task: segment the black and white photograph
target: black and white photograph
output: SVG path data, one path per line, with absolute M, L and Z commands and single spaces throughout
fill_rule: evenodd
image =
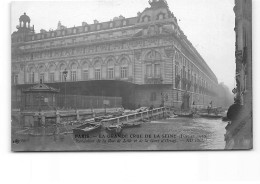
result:
M 253 149 L 253 138 L 252 55 L 252 0 L 133 0 L 125 1 L 113 0 L 93 1 L 44 2 L 38 1 L 14 2 L 10 3 L 11 77 L 11 148 L 12 152 L 75 151 L 180 151 L 249 150 Z

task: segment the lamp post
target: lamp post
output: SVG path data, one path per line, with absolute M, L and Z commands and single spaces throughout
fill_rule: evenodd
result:
M 66 80 L 68 72 L 66 69 L 62 72 L 62 73 L 64 77 L 65 83 L 65 98 L 64 103 L 66 108 Z

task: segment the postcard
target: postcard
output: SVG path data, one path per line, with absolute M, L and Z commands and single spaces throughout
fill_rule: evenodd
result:
M 139 0 L 131 1 L 109 0 L 95 1 L 90 0 L 82 2 L 12 2 L 11 7 L 11 118 L 11 151 L 134 151 L 167 150 L 249 150 L 253 148 L 252 113 L 252 0 L 207 0 Z

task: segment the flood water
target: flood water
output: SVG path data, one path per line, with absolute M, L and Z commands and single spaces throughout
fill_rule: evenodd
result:
M 173 119 L 169 119 L 151 122 L 154 123 L 159 123 L 174 124 L 169 131 L 173 132 L 177 132 L 179 134 L 191 135 L 198 136 L 202 135 L 201 136 L 205 135 L 207 139 L 204 139 L 202 143 L 197 145 L 197 149 L 224 149 L 225 147 L 224 135 L 226 132 L 225 128 L 227 124 L 227 122 L 223 122 L 222 119 L 216 119 L 194 118 L 175 118 Z
M 144 123 L 139 127 L 123 129 L 121 136 L 112 136 L 106 131 L 102 129 L 98 132 L 91 134 L 88 139 L 87 137 L 76 138 L 74 134 L 70 134 L 47 136 L 22 136 L 13 135 L 12 140 L 16 139 L 21 140 L 20 142 L 12 145 L 12 150 L 17 151 L 73 151 L 96 150 L 172 150 L 223 150 L 225 147 L 225 143 L 224 138 L 226 122 L 224 122 L 220 119 L 190 118 L 174 118 L 172 119 L 166 119 Z

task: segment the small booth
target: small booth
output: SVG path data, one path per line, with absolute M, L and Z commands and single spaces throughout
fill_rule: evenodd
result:
M 41 83 L 39 84 L 37 84 L 25 90 L 22 90 L 23 95 L 22 102 L 23 106 L 23 110 L 33 111 L 50 110 L 55 110 L 56 106 L 56 96 L 59 92 L 59 90 L 51 87 L 45 84 Z

